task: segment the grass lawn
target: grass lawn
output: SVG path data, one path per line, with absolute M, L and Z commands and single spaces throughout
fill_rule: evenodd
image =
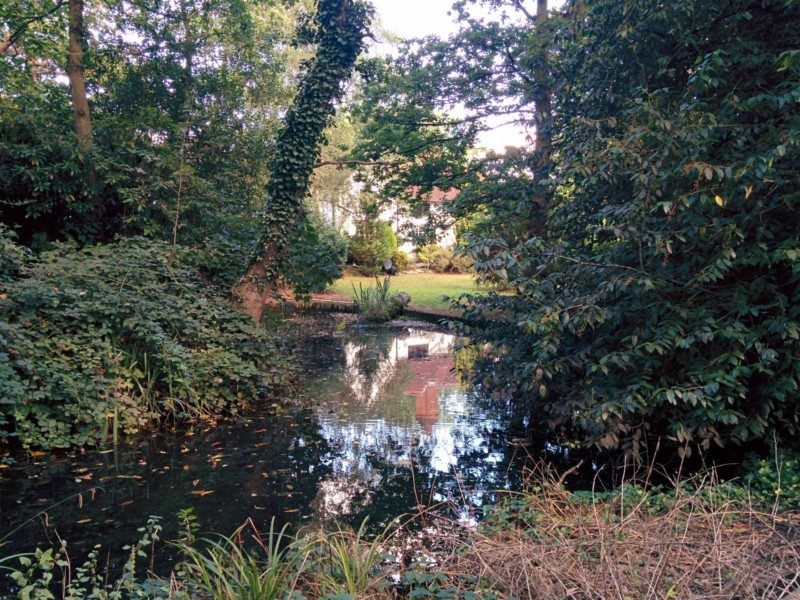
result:
M 465 292 L 474 293 L 479 291 L 474 282 L 472 274 L 409 273 L 396 275 L 390 279 L 393 292 L 407 292 L 411 298 L 411 307 L 416 308 L 440 310 L 450 310 L 450 305 L 441 300 L 441 296 L 449 296 L 455 298 Z M 360 283 L 365 287 L 374 285 L 374 278 L 355 276 L 345 276 L 332 284 L 326 291 L 344 295 L 351 299 L 353 295 L 353 284 L 357 289 Z

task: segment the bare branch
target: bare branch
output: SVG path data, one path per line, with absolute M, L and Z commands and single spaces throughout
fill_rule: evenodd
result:
M 513 3 L 516 8 L 524 14 L 527 19 L 531 22 L 535 22 L 537 17 L 537 16 L 530 13 L 525 7 L 522 0 L 513 0 Z

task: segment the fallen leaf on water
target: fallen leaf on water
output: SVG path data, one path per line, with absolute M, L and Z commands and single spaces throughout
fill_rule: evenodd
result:
M 77 524 L 83 524 L 91 522 L 92 519 L 90 518 L 87 518 L 83 519 L 76 521 Z
M 298 513 L 300 509 L 299 508 L 295 508 L 293 509 L 285 509 L 284 512 L 287 513 Z
M 203 497 L 204 496 L 209 495 L 214 493 L 214 491 L 212 490 L 194 490 L 189 492 L 190 495 L 195 495 Z
M 192 485 L 196 487 L 199 484 L 200 480 L 201 479 L 196 479 L 192 481 Z

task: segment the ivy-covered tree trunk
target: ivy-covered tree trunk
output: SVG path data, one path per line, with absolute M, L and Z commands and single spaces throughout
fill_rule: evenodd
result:
M 245 311 L 255 320 L 259 320 L 281 274 L 289 243 L 295 230 L 305 217 L 304 203 L 314 166 L 319 158 L 325 130 L 335 110 L 335 102 L 342 96 L 344 82 L 351 76 L 357 58 L 363 49 L 373 8 L 360 0 L 319 0 L 315 21 L 302 33 L 308 40 L 318 43 L 317 53 L 308 65 L 297 96 L 286 117 L 285 127 L 278 140 L 276 155 L 272 162 L 272 177 L 268 185 L 262 235 L 245 276 L 237 285 L 235 291 Z

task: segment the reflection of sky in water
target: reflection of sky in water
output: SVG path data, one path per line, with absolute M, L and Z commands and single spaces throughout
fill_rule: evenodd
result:
M 505 486 L 504 471 L 498 467 L 506 457 L 505 448 L 491 442 L 490 437 L 502 429 L 503 423 L 478 405 L 470 391 L 460 383 L 454 371 L 454 336 L 445 333 L 420 330 L 410 330 L 388 339 L 374 337 L 345 343 L 343 351 L 346 363 L 342 371 L 332 375 L 331 394 L 322 394 L 317 409 L 320 435 L 327 441 L 331 451 L 322 459 L 332 474 L 320 484 L 317 505 L 320 518 L 345 516 L 369 506 L 377 490 L 393 479 L 426 488 L 425 493 L 436 500 L 452 499 L 480 505 L 482 492 Z
M 287 401 L 272 410 L 259 403 L 242 418 L 199 423 L 194 427 L 161 430 L 125 440 L 118 446 L 39 457 L 22 453 L 4 458 L 6 468 L 0 470 L 0 542 L 7 553 L 29 551 L 37 544 L 50 544 L 57 533 L 79 554 L 99 542 L 120 558 L 119 548 L 136 540 L 149 515 L 162 515 L 165 540 L 177 534 L 176 512 L 189 507 L 195 509 L 203 531 L 229 532 L 249 518 L 265 532 L 274 518 L 277 526 L 342 519 L 357 526 L 367 515 L 374 526 L 424 505 L 451 500 L 458 515 L 493 499 L 492 490 L 519 486 L 520 468 L 509 466 L 514 453 L 506 410 L 462 385 L 454 372 L 453 335 L 418 329 L 349 327 L 328 315 L 306 323 L 297 340 L 298 367 L 306 370 L 296 395 L 304 402 Z M 167 546 L 159 559 L 168 565 L 175 552 Z

